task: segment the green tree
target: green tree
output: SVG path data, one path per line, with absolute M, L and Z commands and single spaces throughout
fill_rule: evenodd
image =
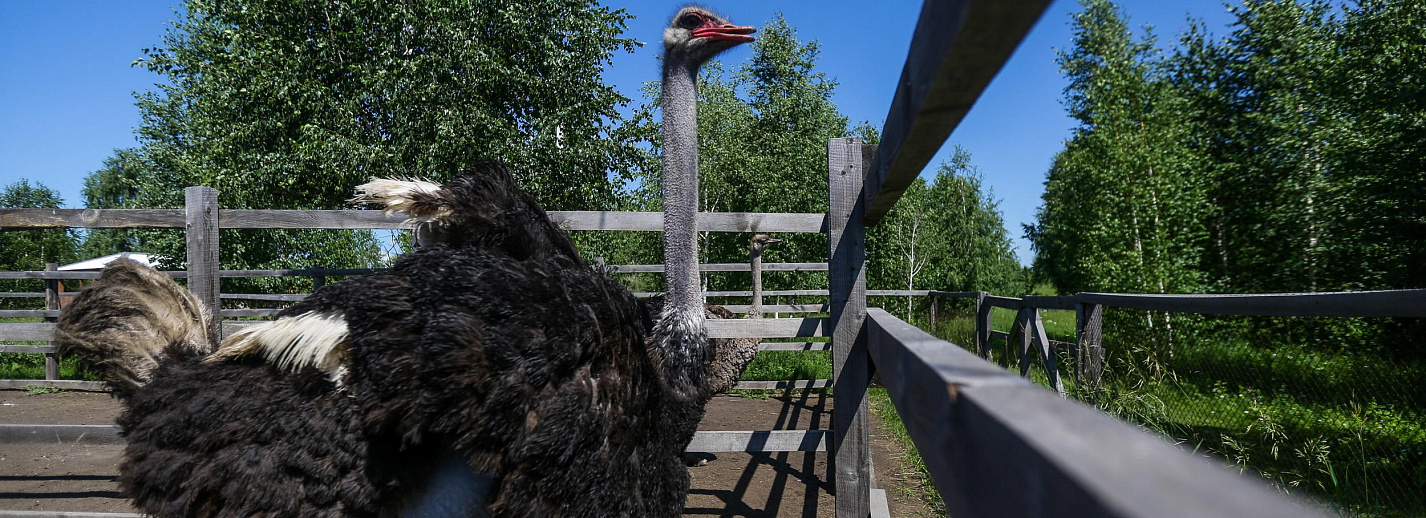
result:
M 393 4 L 360 0 L 333 2 L 311 0 L 236 2 L 191 0 L 159 48 L 147 50 L 141 65 L 164 77 L 156 90 L 139 96 L 141 153 L 153 169 L 140 183 L 139 206 L 181 207 L 183 186 L 206 185 L 219 189 L 221 206 L 232 208 L 295 209 L 343 207 L 354 186 L 373 176 L 415 176 L 442 182 L 467 165 L 481 161 L 503 162 L 548 208 L 601 209 L 612 206 L 618 188 L 608 180 L 627 173 L 645 153 L 622 127 L 618 106 L 628 101 L 599 78 L 613 52 L 633 49 L 634 40 L 621 37 L 628 15 L 590 1 L 562 0 L 491 1 L 474 4 L 449 0 L 420 0 Z M 375 242 L 367 232 L 224 231 L 222 260 L 225 267 L 353 266 L 373 264 L 381 258 Z M 154 234 L 148 243 L 171 263 L 182 257 L 179 240 Z
M 41 230 L 7 230 L 0 233 L 0 271 L 42 271 L 47 263 L 69 263 L 76 259 L 77 240 L 74 232 L 67 229 L 45 229 Z M 64 204 L 59 194 L 40 183 L 21 179 L 0 189 L 0 208 L 59 208 Z M 0 291 L 43 291 L 43 282 L 36 280 L 0 280 Z M 43 305 L 33 300 L 17 299 L 0 299 L 1 307 L 23 307 L 29 309 Z
M 1064 292 L 1101 290 L 1158 293 L 1193 292 L 1201 289 L 1200 259 L 1206 232 L 1202 220 L 1211 212 L 1202 190 L 1205 162 L 1200 153 L 1180 144 L 1190 136 L 1182 117 L 1187 102 L 1168 79 L 1162 58 L 1155 52 L 1153 35 L 1135 42 L 1121 10 L 1106 0 L 1083 0 L 1084 10 L 1073 15 L 1075 38 L 1071 49 L 1060 53 L 1059 62 L 1070 83 L 1066 90 L 1066 107 L 1080 125 L 1051 166 L 1036 224 L 1026 230 L 1036 252 L 1036 267 Z

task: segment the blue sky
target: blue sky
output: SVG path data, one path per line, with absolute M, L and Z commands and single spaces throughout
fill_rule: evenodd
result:
M 80 202 L 83 177 L 98 168 L 113 149 L 136 146 L 133 130 L 141 123 L 132 93 L 151 89 L 159 77 L 129 64 L 142 56 L 142 49 L 157 46 L 180 1 L 166 0 L 107 2 L 0 0 L 0 167 L 0 186 L 25 177 L 59 190 L 69 207 Z M 1032 254 L 1021 236 L 1021 224 L 1033 222 L 1048 165 L 1073 128 L 1059 101 L 1065 84 L 1054 62 L 1055 50 L 1070 44 L 1069 14 L 1079 9 L 1073 0 L 1056 0 L 952 137 L 929 171 L 957 144 L 968 150 L 998 199 L 1022 262 L 1028 263 Z M 791 2 L 739 0 L 707 3 L 737 23 L 760 26 L 781 11 L 803 40 L 818 40 L 822 50 L 820 68 L 838 81 L 833 100 L 853 122 L 867 120 L 880 127 L 886 115 L 921 3 L 907 0 L 891 0 L 870 9 L 861 1 L 832 0 Z M 661 1 L 605 2 L 635 14 L 627 33 L 648 44 L 633 54 L 617 55 L 605 77 L 628 97 L 638 99 L 640 84 L 659 78 L 655 62 L 660 31 L 679 4 Z M 1161 40 L 1169 41 L 1186 26 L 1188 15 L 1205 20 L 1211 32 L 1222 35 L 1231 19 L 1221 0 L 1120 0 L 1135 26 L 1151 24 Z M 748 57 L 747 47 L 722 56 L 732 66 Z

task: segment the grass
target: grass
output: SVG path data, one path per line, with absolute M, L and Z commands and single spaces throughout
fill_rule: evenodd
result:
M 0 353 L 0 379 L 33 379 L 40 380 L 44 379 L 45 355 L 40 353 Z M 85 380 L 94 381 L 99 379 L 80 364 L 73 358 L 60 358 L 60 378 L 71 380 Z M 0 323 L 34 323 L 43 322 L 42 318 L 0 318 Z M 32 345 L 43 346 L 45 342 L 0 341 L 4 345 Z
M 1123 312 L 1106 323 L 1104 344 L 1108 352 L 1104 386 L 1095 394 L 1086 394 L 1066 375 L 1067 390 L 1111 414 L 1161 434 L 1195 452 L 1217 458 L 1242 472 L 1266 478 L 1283 491 L 1331 503 L 1347 513 L 1364 516 L 1426 516 L 1426 365 L 1403 346 L 1416 344 L 1409 334 L 1395 340 L 1370 324 L 1306 322 L 1301 319 L 1250 319 L 1234 317 L 1174 317 L 1172 334 L 1160 319 L 1156 332 L 1149 332 L 1145 312 Z M 970 316 L 940 320 L 933 334 L 971 350 L 976 329 Z M 1072 341 L 1074 312 L 1044 311 L 1042 319 L 1051 340 Z M 1072 373 L 1072 358 L 1061 356 L 1061 373 Z M 1003 331 L 1011 319 L 996 315 L 996 328 Z M 1032 381 L 1047 383 L 1038 366 L 1032 372 Z

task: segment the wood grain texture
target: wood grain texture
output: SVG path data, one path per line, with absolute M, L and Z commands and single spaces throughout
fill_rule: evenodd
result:
M 119 428 L 114 425 L 64 425 L 42 424 L 0 424 L 0 444 L 53 444 L 57 443 L 68 444 L 92 445 L 125 444 L 124 440 L 119 434 Z
M 866 167 L 875 151 L 873 146 L 864 146 L 859 138 L 836 138 L 828 142 L 829 208 L 828 220 L 829 298 L 834 383 L 838 389 L 834 392 L 831 476 L 835 489 L 835 515 L 839 518 L 866 518 L 870 512 L 871 468 L 867 390 L 869 385 L 871 365 L 863 324 L 866 316 L 865 228 L 863 224 L 866 208 L 862 195 Z
M 1326 516 L 1320 510 L 1272 491 L 1260 479 L 1244 476 L 1186 452 L 1085 405 L 1060 397 L 977 357 L 973 353 L 933 337 L 877 308 L 868 310 L 869 347 L 887 389 L 952 516 L 1204 517 L 1239 516 L 1265 517 Z
M 206 307 L 210 314 L 216 315 L 221 308 L 219 267 L 219 217 L 217 191 L 207 187 L 187 187 L 185 193 L 187 272 L 187 287 Z M 221 336 L 221 318 L 212 318 L 209 322 L 211 335 L 215 338 Z
M 18 208 L 16 209 L 0 209 L 0 228 L 183 228 L 185 223 L 184 209 L 74 209 Z
M 759 351 L 800 351 L 823 350 L 831 350 L 831 346 L 830 342 L 762 342 L 759 346 Z
M 826 450 L 826 438 L 831 432 L 827 430 L 796 430 L 792 431 L 696 431 L 694 438 L 685 451 L 710 453 L 729 452 L 787 452 L 798 451 L 809 452 Z
M 881 145 L 866 180 L 867 224 L 874 225 L 889 211 L 912 181 L 917 177 L 970 109 L 1047 7 L 1050 0 L 925 0 L 881 135 Z
M 54 347 L 48 346 L 22 346 L 0 345 L 0 353 L 46 353 L 53 352 Z
M 94 381 L 60 380 L 0 380 L 0 389 L 56 388 L 66 390 L 103 391 L 108 390 L 107 386 L 104 382 Z
M 769 381 L 738 381 L 733 388 L 741 390 L 771 390 L 794 389 L 818 389 L 832 387 L 832 381 L 828 379 L 821 379 L 817 380 L 791 380 Z
M 827 336 L 827 318 L 819 317 L 795 318 L 731 319 L 730 320 L 712 319 L 706 320 L 709 338 L 782 338 Z
M 0 323 L 0 341 L 52 341 L 55 324 L 51 323 Z

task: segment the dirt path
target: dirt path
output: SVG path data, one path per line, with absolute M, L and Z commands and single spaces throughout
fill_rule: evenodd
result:
M 704 466 L 691 468 L 692 482 L 685 510 L 685 516 L 754 517 L 832 517 L 834 509 L 825 453 L 721 453 Z M 133 512 L 114 480 L 123 446 L 84 446 L 61 444 L 0 444 L 0 510 L 122 512 Z M 831 396 L 807 393 L 764 399 L 728 396 L 717 397 L 709 404 L 701 430 L 763 430 L 830 429 Z M 0 424 L 111 424 L 118 413 L 118 403 L 105 393 L 70 392 L 29 396 L 18 390 L 0 390 Z M 884 434 L 874 430 L 872 448 L 877 481 L 887 490 L 892 516 L 930 516 L 928 507 L 898 488 L 899 450 Z

